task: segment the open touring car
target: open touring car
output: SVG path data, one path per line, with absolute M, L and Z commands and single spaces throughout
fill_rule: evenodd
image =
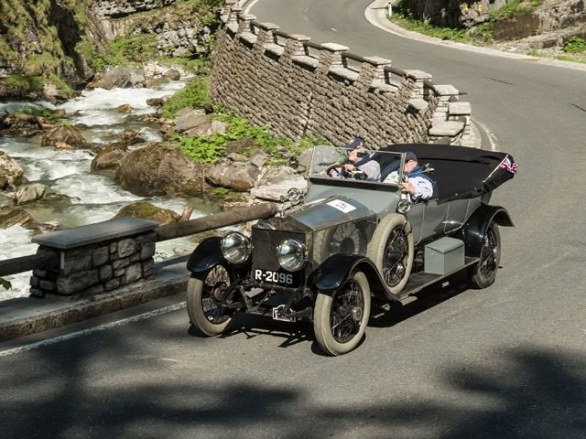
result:
M 237 231 L 204 240 L 190 256 L 187 267 L 191 274 L 187 294 L 187 307 L 191 323 L 209 337 L 228 331 L 238 313 L 265 314 L 277 320 L 293 321 L 304 318 L 312 321 L 316 339 L 322 349 L 330 355 L 344 354 L 355 348 L 363 336 L 369 319 L 372 294 L 385 301 L 403 301 L 420 290 L 464 269 L 473 288 L 485 288 L 493 283 L 499 266 L 501 248 L 499 226 L 514 226 L 505 208 L 489 204 L 492 191 L 514 175 L 516 168 L 513 158 L 505 153 L 444 145 L 405 144 L 391 146 L 372 153 L 372 158 L 380 163 L 382 179 L 393 170 L 399 174 L 395 183 L 340 177 L 327 172 L 341 153 L 334 147 L 315 147 L 308 175 L 308 192 L 304 195 L 291 190 L 286 200 L 290 206 L 284 214 L 260 221 L 253 227 L 249 237 Z M 413 151 L 436 184 L 432 198 L 422 202 L 413 202 L 402 193 L 400 186 L 407 151 Z

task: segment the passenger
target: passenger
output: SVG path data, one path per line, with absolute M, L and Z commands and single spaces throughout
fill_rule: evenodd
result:
M 401 190 L 410 196 L 411 201 L 417 202 L 429 199 L 433 196 L 435 182 L 425 174 L 423 170 L 419 165 L 415 153 L 410 151 L 406 153 L 405 162 L 403 170 L 404 181 L 401 184 Z M 398 184 L 398 171 L 393 171 L 385 178 L 384 183 L 391 183 Z
M 356 137 L 353 141 L 345 145 L 346 155 L 332 165 L 328 166 L 328 170 L 335 169 L 339 169 L 342 176 L 349 178 L 351 177 L 371 181 L 379 181 L 381 174 L 380 164 L 375 160 L 373 160 L 371 155 L 364 145 L 364 139 L 361 137 Z

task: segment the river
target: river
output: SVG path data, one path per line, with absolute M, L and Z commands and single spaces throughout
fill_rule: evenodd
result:
M 140 197 L 122 189 L 108 175 L 90 173 L 91 162 L 95 154 L 88 150 L 58 150 L 51 147 L 40 147 L 40 138 L 32 139 L 5 136 L 0 138 L 0 149 L 18 161 L 30 183 L 38 182 L 46 186 L 47 191 L 71 197 L 69 202 L 58 201 L 26 204 L 21 207 L 28 211 L 37 222 L 59 224 L 65 227 L 72 227 L 104 221 L 112 218 L 124 205 L 140 200 L 147 200 L 154 204 L 181 213 L 187 205 L 194 209 L 191 218 L 195 218 L 209 212 L 199 199 L 183 197 Z M 83 132 L 87 142 L 106 145 L 116 140 L 125 129 L 141 130 L 146 141 L 158 141 L 162 138 L 157 126 L 138 121 L 135 116 L 155 112 L 146 103 L 148 99 L 172 94 L 184 86 L 184 81 L 173 81 L 156 88 L 126 89 L 116 88 L 111 90 L 97 89 L 85 91 L 81 96 L 59 105 L 42 102 L 31 103 L 15 102 L 0 103 L 0 114 L 17 110 L 28 106 L 65 110 L 72 124 L 83 124 L 88 127 Z M 37 248 L 36 244 L 31 243 L 32 231 L 20 226 L 13 226 L 6 229 L 0 229 L 0 260 L 34 254 Z M 159 260 L 190 251 L 194 245 L 193 239 L 185 238 L 158 243 L 155 258 Z M 0 300 L 28 296 L 30 272 L 4 277 L 13 284 L 10 290 L 0 289 Z M 117 107 L 126 103 L 132 107 L 132 115 L 117 111 Z M 0 196 L 0 207 L 8 204 L 8 199 Z

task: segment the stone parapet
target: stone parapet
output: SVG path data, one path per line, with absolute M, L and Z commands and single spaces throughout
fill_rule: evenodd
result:
M 450 116 L 448 105 L 458 99 L 458 90 L 451 86 L 434 86 L 430 74 L 419 70 L 402 71 L 393 67 L 391 60 L 374 56 L 364 57 L 351 53 L 349 48 L 336 43 L 314 44 L 307 36 L 280 32 L 276 24 L 256 22 L 253 17 L 244 13 L 241 7 L 231 4 L 223 11 L 224 25 L 218 35 L 217 50 L 211 77 L 210 94 L 212 100 L 234 110 L 253 124 L 267 126 L 277 135 L 294 139 L 309 135 L 322 138 L 335 145 L 343 144 L 357 134 L 364 135 L 370 148 L 377 149 L 392 143 L 431 142 L 437 138 L 429 132 L 431 128 L 441 122 L 456 122 L 465 126 L 458 135 L 449 139 L 459 145 L 469 123 L 469 113 Z
M 43 297 L 49 294 L 78 297 L 85 297 L 113 290 L 151 276 L 153 270 L 156 236 L 154 229 L 159 225 L 155 222 L 134 218 L 119 218 L 82 227 L 43 234 L 33 238 L 33 242 L 39 244 L 38 255 L 49 256 L 55 263 L 48 263 L 47 267 L 58 267 L 53 269 L 34 270 L 30 281 L 31 287 L 30 292 L 32 296 Z

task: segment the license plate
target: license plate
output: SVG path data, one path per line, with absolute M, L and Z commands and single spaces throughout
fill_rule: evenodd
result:
M 287 286 L 293 285 L 294 279 L 292 273 L 274 271 L 259 269 L 254 269 L 253 276 L 253 280 L 263 282 L 274 283 Z

